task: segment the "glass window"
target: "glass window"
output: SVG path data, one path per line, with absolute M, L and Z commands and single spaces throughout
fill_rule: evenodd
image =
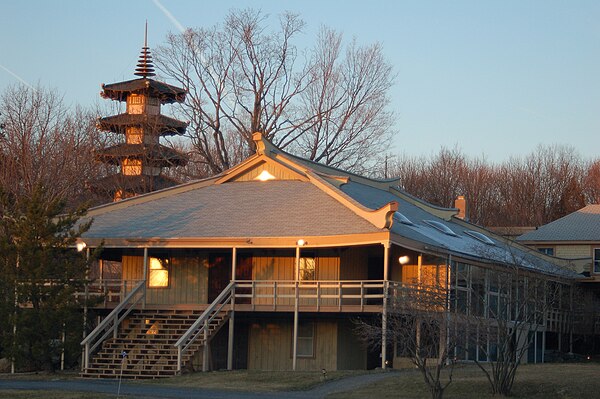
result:
M 315 327 L 314 322 L 299 322 L 298 328 L 297 357 L 314 357 L 314 345 Z
M 168 287 L 169 283 L 169 260 L 165 258 L 149 257 L 149 274 L 148 279 L 150 288 Z
M 600 273 L 600 248 L 594 248 L 593 253 L 594 256 L 593 261 L 593 269 L 594 273 Z
M 299 259 L 299 281 L 307 281 L 316 280 L 316 274 L 315 261 L 314 257 L 303 257 Z
M 539 246 L 538 251 L 542 253 L 550 256 L 554 256 L 554 248 L 552 247 L 540 247 Z

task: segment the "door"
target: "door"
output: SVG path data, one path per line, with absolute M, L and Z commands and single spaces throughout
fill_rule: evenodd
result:
M 221 253 L 219 254 L 211 254 L 209 258 L 208 289 L 208 302 L 212 303 L 216 298 L 228 285 L 231 279 L 231 253 Z

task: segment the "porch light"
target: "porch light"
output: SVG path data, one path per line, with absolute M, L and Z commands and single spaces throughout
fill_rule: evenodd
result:
M 81 241 L 78 241 L 76 244 L 76 248 L 78 252 L 80 252 L 84 250 L 87 246 L 85 242 Z
M 307 244 L 307 243 L 304 239 L 300 239 L 297 241 L 297 245 L 299 246 L 303 246 Z
M 400 256 L 398 260 L 400 265 L 404 265 L 408 263 L 410 260 L 409 256 L 403 255 L 405 256 Z

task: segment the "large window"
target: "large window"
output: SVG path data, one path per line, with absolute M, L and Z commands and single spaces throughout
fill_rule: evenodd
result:
M 169 283 L 169 262 L 168 258 L 149 257 L 149 267 L 148 286 L 151 288 L 161 288 L 168 287 Z
M 297 357 L 314 357 L 314 350 L 315 326 L 314 322 L 299 322 L 298 328 Z
M 600 273 L 600 248 L 594 248 L 593 251 L 593 272 L 596 273 Z
M 308 257 L 303 257 L 299 259 L 299 277 L 298 275 L 300 281 L 310 281 L 318 279 L 316 275 L 315 258 L 312 256 Z

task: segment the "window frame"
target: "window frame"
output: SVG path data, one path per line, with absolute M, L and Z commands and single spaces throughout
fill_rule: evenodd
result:
M 298 337 L 297 335 L 298 342 L 296 347 L 297 349 L 296 354 L 297 358 L 310 358 L 314 359 L 316 356 L 316 321 L 301 321 L 298 325 Z M 300 340 L 310 340 L 310 345 L 306 346 L 311 348 L 311 354 L 304 354 L 300 353 L 300 346 L 299 344 Z M 301 336 L 301 326 L 310 326 L 306 329 L 311 331 L 311 336 Z M 293 347 L 293 330 L 292 332 L 292 349 Z
M 600 274 L 600 247 L 596 247 L 592 248 L 592 273 L 599 274 Z
M 312 254 L 307 254 L 300 257 L 298 267 L 298 281 L 302 282 L 303 281 L 318 281 L 317 274 L 317 266 L 316 257 Z M 307 272 L 306 267 L 308 263 L 312 263 L 312 278 L 305 278 Z
M 154 289 L 166 289 L 170 288 L 171 278 L 170 280 L 171 268 L 171 258 L 167 256 L 154 255 L 148 257 L 148 262 L 147 269 L 148 267 L 147 282 L 147 287 Z M 152 274 L 158 272 L 162 272 L 165 271 L 167 280 L 166 285 L 152 285 Z M 152 260 L 154 259 L 158 260 L 163 267 L 162 269 L 152 269 Z

